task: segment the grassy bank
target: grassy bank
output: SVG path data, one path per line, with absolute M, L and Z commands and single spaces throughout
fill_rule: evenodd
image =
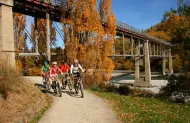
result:
M 39 121 L 47 110 L 51 107 L 50 103 L 49 105 L 45 107 L 37 113 L 35 115 L 30 121 L 29 123 L 38 123 Z
M 91 91 L 95 94 L 105 99 L 108 103 L 112 104 L 113 108 L 117 113 L 121 120 L 127 123 L 132 122 L 132 123 L 136 122 L 157 123 L 170 123 L 168 122 L 177 123 L 190 123 L 190 105 L 178 104 L 171 103 L 166 101 L 159 100 L 154 98 L 146 98 L 127 96 L 123 96 L 118 94 L 103 92 L 99 92 Z
M 15 69 L 11 69 L 11 68 L 8 64 L 7 59 L 1 59 L 2 57 L 6 57 L 6 55 L 2 54 L 0 54 L 0 122 L 3 123 L 27 123 L 39 112 L 45 107 L 47 107 L 51 102 L 51 98 L 45 94 L 43 93 L 30 82 L 28 81 L 30 80 L 23 79 L 20 75 Z

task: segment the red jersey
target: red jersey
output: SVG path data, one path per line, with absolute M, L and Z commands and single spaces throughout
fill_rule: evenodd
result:
M 69 65 L 65 64 L 67 65 L 62 65 L 61 67 L 61 71 L 64 73 L 68 72 L 70 69 Z
M 58 66 L 54 67 L 51 67 L 50 70 L 51 75 L 56 75 L 59 70 L 60 70 Z

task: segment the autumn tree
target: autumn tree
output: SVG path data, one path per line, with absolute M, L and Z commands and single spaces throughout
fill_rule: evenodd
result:
M 21 14 L 15 13 L 14 14 L 14 34 L 15 46 L 16 50 L 21 51 L 23 51 L 23 49 L 27 49 L 27 45 L 26 42 L 27 36 L 24 30 L 26 25 L 26 16 Z
M 46 20 L 44 19 L 37 19 L 37 23 L 38 39 L 38 48 L 39 52 L 44 53 L 46 53 L 47 49 L 47 43 L 46 34 L 47 36 L 46 31 Z M 50 24 L 50 40 L 51 44 L 54 44 L 56 41 L 56 30 L 52 25 L 52 21 Z M 33 24 L 31 24 L 31 42 L 33 45 L 34 48 L 35 46 L 35 25 Z
M 27 52 L 28 48 L 26 43 L 27 35 L 25 31 L 26 23 L 26 16 L 18 13 L 14 13 L 13 15 L 14 25 L 13 23 L 14 29 L 14 36 L 15 46 L 15 50 L 18 52 Z M 16 67 L 18 71 L 22 71 L 23 67 L 23 61 L 19 59 L 16 59 Z
M 69 63 L 72 63 L 73 59 L 77 58 L 83 64 L 85 68 L 89 69 L 93 69 L 95 74 L 99 73 L 101 74 L 99 77 L 101 81 L 105 75 L 111 73 L 113 69 L 113 63 L 111 59 L 108 57 L 112 55 L 112 53 L 114 36 L 116 35 L 116 20 L 114 15 L 111 10 L 111 4 L 111 0 L 107 1 L 110 6 L 110 7 L 106 7 L 105 1 L 104 0 L 100 2 L 101 9 L 100 13 L 96 7 L 97 1 L 95 0 L 68 0 L 69 16 L 69 18 L 63 19 L 63 27 L 65 35 L 65 54 Z M 102 22 L 102 18 L 104 18 L 104 20 L 105 24 L 103 26 Z
M 162 39 L 170 41 L 174 46 L 172 48 L 173 55 L 177 55 L 176 56 L 174 59 L 174 71 L 180 72 L 179 68 L 181 68 L 181 71 L 186 69 L 189 68 L 190 62 L 189 64 L 190 58 L 190 54 L 189 50 L 190 46 L 189 42 L 190 38 L 190 1 L 188 0 L 178 0 L 178 9 L 172 9 L 169 11 L 165 12 L 164 16 L 163 14 L 163 19 L 161 23 L 153 28 L 148 30 L 148 33 L 153 36 L 155 36 Z

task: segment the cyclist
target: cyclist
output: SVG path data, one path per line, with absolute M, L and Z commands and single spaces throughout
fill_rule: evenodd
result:
M 80 69 L 83 73 L 84 71 L 80 64 L 79 63 L 79 62 L 76 58 L 74 61 L 74 64 L 71 65 L 71 68 L 70 73 L 75 76 L 77 74 L 80 72 Z
M 76 77 L 79 73 L 81 69 L 82 72 L 84 72 L 84 70 L 79 63 L 79 62 L 76 58 L 74 61 L 74 65 L 73 63 L 71 66 L 70 72 L 72 76 L 73 75 L 74 82 L 76 83 L 77 79 Z
M 58 78 L 57 72 L 58 73 L 59 71 L 62 75 L 62 73 L 61 69 L 57 66 L 57 62 L 53 62 L 53 65 L 50 69 L 50 76 L 53 82 Z
M 64 61 L 63 60 L 61 67 L 61 71 L 64 73 L 68 73 L 70 69 L 69 65 Z
M 49 71 L 50 67 L 47 61 L 44 61 L 43 66 L 42 64 L 41 74 L 43 78 L 43 82 L 45 82 L 45 77 L 49 77 Z

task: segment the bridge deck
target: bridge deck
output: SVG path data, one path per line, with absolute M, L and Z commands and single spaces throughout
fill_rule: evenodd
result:
M 16 12 L 39 18 L 46 18 L 46 13 L 50 13 L 50 18 L 52 21 L 56 21 L 60 22 L 61 20 L 60 21 L 63 12 L 65 13 L 64 15 L 66 19 L 68 14 L 68 9 L 67 4 L 66 2 L 62 3 L 60 3 L 60 0 L 53 0 L 55 1 L 52 3 L 39 2 L 42 0 L 14 0 L 14 2 L 13 11 Z M 127 33 L 135 36 L 144 40 L 148 40 L 151 42 L 153 42 L 167 46 L 171 46 L 171 44 L 170 43 L 154 37 L 149 35 L 148 34 L 141 31 L 133 27 L 121 22 L 117 21 L 117 31 L 124 32 L 122 33 Z M 64 7 L 60 7 L 63 6 L 65 6 Z M 64 8 L 66 9 L 64 10 L 63 8 Z

